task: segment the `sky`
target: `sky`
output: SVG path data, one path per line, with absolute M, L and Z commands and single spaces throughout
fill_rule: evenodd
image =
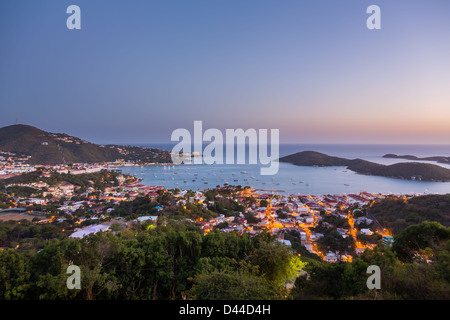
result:
M 95 143 L 145 144 L 170 142 L 171 132 L 180 127 L 193 131 L 194 120 L 202 120 L 204 129 L 279 129 L 281 143 L 450 144 L 450 2 L 446 0 L 387 1 L 383 0 L 145 0 L 122 1 L 46 0 L 31 1 L 1 0 L 0 5 L 0 127 L 19 123 L 32 125 L 46 131 L 67 133 Z M 69 30 L 66 25 L 68 5 L 79 5 L 81 12 L 81 30 Z M 379 5 L 381 12 L 381 30 L 369 30 L 366 25 L 368 5 Z

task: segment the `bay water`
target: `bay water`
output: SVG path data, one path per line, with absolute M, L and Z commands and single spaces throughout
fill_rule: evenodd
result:
M 450 182 L 432 182 L 407 180 L 358 174 L 343 167 L 319 167 L 297 166 L 287 163 L 279 163 L 278 173 L 274 175 L 260 175 L 261 164 L 249 164 L 248 155 L 246 164 L 189 164 L 169 166 L 120 167 L 123 173 L 132 175 L 142 179 L 142 184 L 157 186 L 163 186 L 168 189 L 197 190 L 205 190 L 226 184 L 233 185 L 249 186 L 262 193 L 305 195 L 348 194 L 366 191 L 371 193 L 392 194 L 443 194 L 450 193 Z M 281 144 L 279 148 L 280 157 L 302 151 L 317 151 L 328 155 L 351 159 L 358 158 L 387 165 L 400 162 L 406 162 L 411 160 L 382 158 L 384 154 L 390 153 L 400 155 L 414 155 L 418 157 L 441 156 L 450 156 L 450 145 L 357 145 L 319 144 L 315 145 L 295 144 Z M 156 144 L 147 146 L 168 150 L 172 150 L 173 144 Z M 427 161 L 419 161 L 426 163 L 431 163 L 450 169 L 450 165 Z

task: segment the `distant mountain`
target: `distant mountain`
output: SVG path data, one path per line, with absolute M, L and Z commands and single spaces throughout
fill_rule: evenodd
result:
M 27 163 L 34 164 L 53 165 L 65 163 L 91 163 L 112 162 L 119 159 L 140 161 L 145 162 L 171 162 L 170 152 L 156 149 L 132 146 L 102 145 L 97 145 L 63 133 L 52 133 L 44 131 L 32 126 L 18 124 L 0 128 L 0 150 L 13 153 L 19 156 L 31 156 Z
M 348 159 L 331 156 L 321 153 L 313 151 L 303 151 L 290 155 L 280 158 L 279 162 L 288 162 L 300 166 L 345 166 L 350 165 L 353 161 Z
M 433 181 L 439 181 L 450 182 L 450 170 L 437 165 L 432 164 L 412 162 L 398 163 L 391 165 L 384 165 L 375 163 L 360 159 L 355 159 L 351 160 L 327 155 L 322 153 L 311 151 L 305 151 L 283 157 L 278 160 L 281 162 L 286 162 L 301 166 L 345 166 L 350 170 L 362 174 L 414 180 Z
M 392 158 L 403 159 L 412 160 L 431 161 L 435 161 L 440 163 L 449 164 L 450 164 L 450 157 L 441 156 L 423 157 L 421 158 L 416 156 L 410 155 L 400 155 L 390 154 L 386 154 L 382 157 L 385 158 Z

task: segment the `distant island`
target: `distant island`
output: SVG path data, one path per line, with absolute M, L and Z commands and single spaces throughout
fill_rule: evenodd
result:
M 398 163 L 390 165 L 384 165 L 375 163 L 360 159 L 348 159 L 336 157 L 313 151 L 303 151 L 280 158 L 279 161 L 293 164 L 299 166 L 319 166 L 323 167 L 330 166 L 344 166 L 348 169 L 360 174 L 379 176 L 411 180 L 416 180 L 442 182 L 450 182 L 450 170 L 437 165 L 424 163 L 412 162 Z
M 412 155 L 400 155 L 390 154 L 386 154 L 382 157 L 385 158 L 403 159 L 412 160 L 430 161 L 434 161 L 440 163 L 446 164 L 450 164 L 450 157 L 441 156 L 423 157 L 422 158 Z
M 113 162 L 119 160 L 130 161 L 138 163 L 172 163 L 169 151 L 146 147 L 119 145 L 98 145 L 64 133 L 50 133 L 29 125 L 18 124 L 0 128 L 0 151 L 11 153 L 22 162 L 32 165 L 52 165 L 76 163 L 92 163 Z

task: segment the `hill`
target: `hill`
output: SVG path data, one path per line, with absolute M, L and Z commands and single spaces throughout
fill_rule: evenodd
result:
M 400 155 L 390 154 L 386 154 L 382 157 L 385 158 L 403 159 L 412 160 L 431 161 L 435 161 L 440 163 L 449 164 L 450 164 L 450 157 L 441 156 L 423 157 L 419 157 L 412 155 Z
M 291 163 L 295 165 L 302 166 L 345 166 L 349 165 L 353 162 L 347 159 L 331 156 L 321 153 L 313 151 L 305 151 L 299 152 L 294 154 L 283 157 L 278 160 L 281 162 L 286 162 Z
M 392 231 L 394 235 L 397 235 L 408 226 L 418 224 L 425 221 L 435 221 L 447 227 L 450 227 L 450 194 L 444 195 L 426 195 L 413 197 L 407 201 L 400 199 L 384 199 L 373 204 L 370 208 L 371 214 L 380 222 L 382 226 Z
M 101 145 L 94 144 L 72 136 L 62 133 L 52 133 L 44 131 L 32 126 L 18 124 L 0 128 L 0 150 L 4 152 L 10 152 L 23 157 L 30 157 L 26 163 L 33 164 L 54 165 L 64 163 L 91 163 L 112 162 L 119 159 L 130 160 L 134 160 L 146 162 L 171 162 L 170 155 L 167 151 L 156 149 L 131 146 Z
M 432 164 L 411 162 L 402 163 L 398 163 L 391 165 L 383 165 L 359 159 L 355 159 L 351 160 L 327 155 L 322 153 L 311 151 L 305 151 L 286 156 L 279 159 L 280 162 L 286 162 L 301 166 L 345 166 L 349 169 L 360 174 L 380 176 L 412 180 L 435 181 L 441 181 L 446 182 L 450 181 L 450 170 L 437 165 Z

